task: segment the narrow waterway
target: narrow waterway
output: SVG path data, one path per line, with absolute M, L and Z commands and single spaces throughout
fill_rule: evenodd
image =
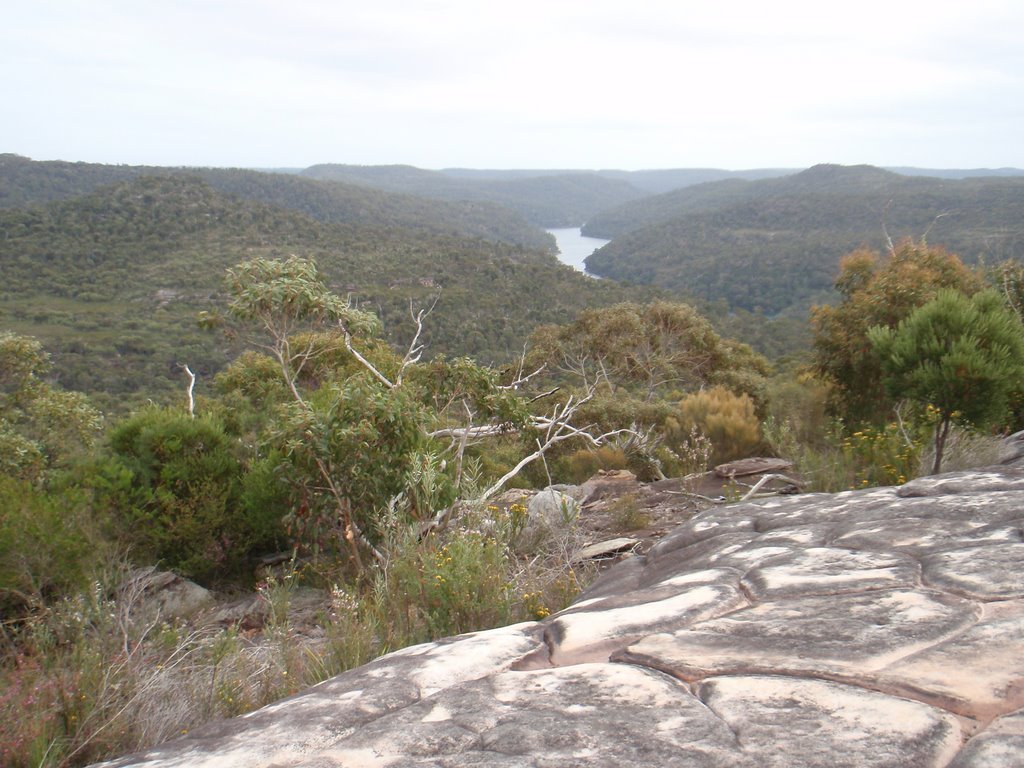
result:
M 559 252 L 558 256 L 559 260 L 577 270 L 587 275 L 584 262 L 586 258 L 599 248 L 611 241 L 603 239 L 583 236 L 578 228 L 547 229 L 547 231 L 555 237 Z

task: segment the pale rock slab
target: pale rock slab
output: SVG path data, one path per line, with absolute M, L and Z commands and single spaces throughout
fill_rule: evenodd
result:
M 805 549 L 790 549 L 747 571 L 742 583 L 752 597 L 759 601 L 814 594 L 837 594 L 878 589 L 916 586 L 919 579 L 920 568 L 914 560 L 906 556 L 869 552 L 855 552 L 845 549 L 818 547 L 809 547 Z
M 957 754 L 962 742 L 962 731 L 958 719 L 940 709 L 852 686 L 818 680 L 765 676 L 712 677 L 699 685 L 698 697 L 729 725 L 740 743 L 742 753 L 751 757 L 763 768 L 887 768 L 891 766 L 943 766 Z
M 882 590 L 856 594 L 818 595 L 765 603 L 735 612 L 726 617 L 703 621 L 670 633 L 652 634 L 611 657 L 615 660 L 641 664 L 672 671 L 688 681 L 714 675 L 752 673 L 827 676 L 833 679 L 848 679 L 860 673 L 879 670 L 899 659 L 918 652 L 971 626 L 978 618 L 970 602 L 941 593 L 904 590 Z
M 925 582 L 934 587 L 985 601 L 1024 597 L 1024 541 L 1007 542 L 998 539 L 985 548 L 977 546 L 933 554 L 922 558 Z
M 986 731 L 972 739 L 947 768 L 1020 768 L 1024 754 L 1024 712 L 1018 711 L 997 719 Z

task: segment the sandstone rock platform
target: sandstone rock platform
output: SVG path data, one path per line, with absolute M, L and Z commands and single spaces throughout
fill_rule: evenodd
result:
M 106 766 L 317 768 L 332 766 L 733 766 L 747 768 L 810 766 L 904 766 L 968 768 L 1024 766 L 1024 469 L 1003 467 L 918 479 L 901 487 L 770 499 L 707 510 L 674 530 L 647 552 L 609 569 L 570 608 L 547 619 L 449 639 L 396 652 L 283 701 Z

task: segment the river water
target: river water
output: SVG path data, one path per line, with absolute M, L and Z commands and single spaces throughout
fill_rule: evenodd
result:
M 547 229 L 555 238 L 559 251 L 558 256 L 559 260 L 579 271 L 586 273 L 584 262 L 586 258 L 599 248 L 611 241 L 603 239 L 583 236 L 578 228 Z

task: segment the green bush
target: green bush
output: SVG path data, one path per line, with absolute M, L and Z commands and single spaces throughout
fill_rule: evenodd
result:
M 283 413 L 271 443 L 283 455 L 282 476 L 292 488 L 292 511 L 288 519 L 297 540 L 315 552 L 342 544 L 344 515 L 350 516 L 371 543 L 380 540 L 380 515 L 392 499 L 407 491 L 417 459 L 422 459 L 421 413 L 410 397 L 401 389 L 385 389 L 358 376 L 342 384 L 323 387 L 312 394 L 307 404 L 292 404 Z
M 565 478 L 565 482 L 579 484 L 584 482 L 601 470 L 614 470 L 625 469 L 629 464 L 629 459 L 623 449 L 609 445 L 604 445 L 594 449 L 580 449 L 565 457 L 560 464 L 561 469 L 560 476 Z
M 776 424 L 787 424 L 794 440 L 802 444 L 820 447 L 825 444 L 827 431 L 832 420 L 827 416 L 827 406 L 829 395 L 829 387 L 820 379 L 810 374 L 801 373 L 776 376 L 770 381 L 769 392 L 768 418 Z M 784 454 L 780 454 L 782 458 L 791 458 Z
M 832 422 L 818 440 L 805 442 L 797 439 L 790 423 L 769 418 L 764 425 L 765 435 L 774 453 L 794 463 L 794 471 L 808 483 L 806 490 L 830 493 L 883 485 L 901 484 L 921 475 L 921 455 L 926 425 L 892 423 L 876 428 L 867 427 L 850 433 L 840 421 Z
M 88 580 L 94 563 L 102 559 L 98 554 L 105 545 L 92 519 L 85 494 L 73 489 L 44 493 L 26 481 L 0 476 L 0 614 L 9 617 L 41 604 L 47 599 L 81 588 Z
M 158 563 L 205 583 L 238 575 L 252 551 L 272 545 L 279 534 L 274 511 L 266 507 L 274 496 L 268 467 L 260 465 L 255 476 L 246 483 L 236 443 L 229 438 L 217 420 L 191 417 L 167 410 L 151 408 L 134 414 L 111 431 L 109 439 L 110 456 L 98 466 L 93 480 L 98 505 L 111 513 L 118 537 L 131 549 L 133 558 Z
M 736 395 L 720 385 L 688 395 L 678 405 L 678 418 L 679 430 L 674 437 L 676 442 L 695 428 L 710 439 L 713 447 L 712 462 L 719 463 L 748 456 L 757 451 L 762 442 L 759 422 L 752 399 L 746 394 Z

